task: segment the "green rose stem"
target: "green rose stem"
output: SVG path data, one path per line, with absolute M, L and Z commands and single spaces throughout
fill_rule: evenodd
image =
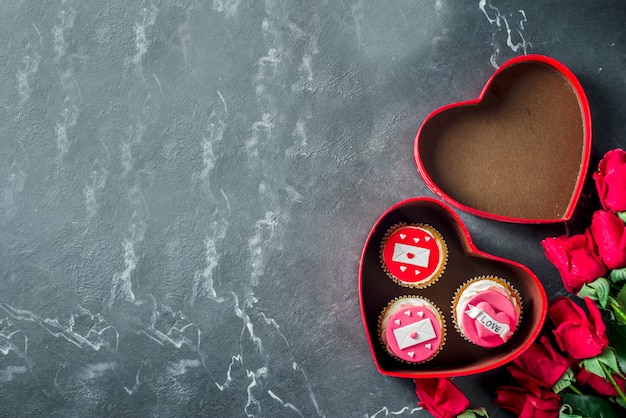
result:
M 583 394 L 578 388 L 573 385 L 570 385 L 566 388 L 578 395 L 583 395 Z
M 626 402 L 626 396 L 619 387 L 619 385 L 618 385 L 613 377 L 611 370 L 608 369 L 606 365 L 601 362 L 599 362 L 599 363 L 608 379 L 617 392 L 622 401 Z
M 615 314 L 619 322 L 623 324 L 626 324 L 626 314 L 622 308 L 622 307 L 618 301 L 611 297 L 610 297 L 608 301 L 610 306 Z
M 575 380 L 574 373 L 569 367 L 551 388 L 554 393 L 559 394 L 561 391 L 569 389 L 572 392 L 579 395 L 583 394 L 574 384 Z

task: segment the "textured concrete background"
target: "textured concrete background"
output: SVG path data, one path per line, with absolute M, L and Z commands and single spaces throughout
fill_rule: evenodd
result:
M 310 1 L 302 0 L 124 1 L 0 1 L 0 416 L 106 417 L 348 417 L 429 416 L 418 408 L 411 382 L 379 375 L 374 366 L 361 324 L 357 293 L 358 259 L 367 234 L 378 216 L 399 199 L 431 194 L 418 177 L 412 157 L 413 138 L 425 116 L 443 104 L 476 97 L 495 68 L 509 58 L 528 53 L 547 54 L 565 63 L 580 79 L 589 96 L 594 125 L 593 168 L 606 150 L 626 145 L 624 119 L 626 96 L 626 6 L 622 1 L 582 2 L 467 0 Z M 557 273 L 542 256 L 541 238 L 579 230 L 597 204 L 587 188 L 575 220 L 565 225 L 533 226 L 501 224 L 460 213 L 480 249 L 527 264 L 541 279 L 552 297 L 563 292 Z M 496 382 L 504 382 L 507 375 L 499 371 L 457 380 L 475 405 L 487 405 L 492 417 L 508 416 L 489 402 Z

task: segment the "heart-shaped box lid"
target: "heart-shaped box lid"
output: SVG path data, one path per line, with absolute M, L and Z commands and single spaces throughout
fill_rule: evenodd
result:
M 585 180 L 591 149 L 591 115 L 586 95 L 576 76 L 559 61 L 542 55 L 527 55 L 511 59 L 496 70 L 477 99 L 450 104 L 437 109 L 426 118 L 419 130 L 415 139 L 414 154 L 418 171 L 429 188 L 446 202 L 464 211 L 482 217 L 500 221 L 520 223 L 550 223 L 566 221 L 572 217 Z
M 362 252 L 359 273 L 359 294 L 362 318 L 374 361 L 380 373 L 402 378 L 445 377 L 468 375 L 487 371 L 510 362 L 527 349 L 540 333 L 546 316 L 548 304 L 545 291 L 539 280 L 527 267 L 515 262 L 482 252 L 475 247 L 468 231 L 456 213 L 435 198 L 416 197 L 399 202 L 384 213 L 372 228 Z M 494 348 L 483 348 L 466 341 L 455 328 L 452 313 L 456 290 L 469 279 L 483 276 L 496 276 L 505 280 L 517 290 L 521 299 L 522 313 L 520 321 L 513 336 L 504 345 Z M 404 296 L 425 298 L 437 306 L 446 325 L 445 343 L 433 359 L 417 364 L 410 364 L 400 360 L 389 354 L 380 338 L 379 321 L 381 314 L 391 301 Z M 381 247 L 390 228 L 398 224 L 415 224 L 428 225 L 438 231 L 447 246 L 447 264 L 440 278 L 433 284 L 425 288 L 415 288 L 405 287 L 390 278 L 381 260 Z

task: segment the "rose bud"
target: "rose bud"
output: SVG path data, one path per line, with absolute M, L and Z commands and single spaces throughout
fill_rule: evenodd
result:
M 546 257 L 556 267 L 560 274 L 564 285 L 567 290 L 573 293 L 577 293 L 584 284 L 591 282 L 602 276 L 606 273 L 606 268 L 597 252 L 596 245 L 589 231 L 584 234 L 575 235 L 571 237 L 563 236 L 552 238 L 546 238 L 542 243 Z
M 495 405 L 514 413 L 517 416 L 521 418 L 557 418 L 562 404 L 560 396 L 549 390 L 542 389 L 537 393 L 531 393 L 523 388 L 513 387 L 501 387 L 496 389 Z
M 598 211 L 593 214 L 590 230 L 597 247 L 599 255 L 606 267 L 611 270 L 618 269 L 626 266 L 626 225 L 618 216 L 611 212 L 607 211 Z
M 420 378 L 414 379 L 415 387 L 415 392 L 420 400 L 418 404 L 432 414 L 435 418 L 455 418 L 470 406 L 469 400 L 465 396 L 451 380 L 446 378 Z
M 626 211 L 626 152 L 621 149 L 615 149 L 606 153 L 599 164 L 598 171 L 593 174 L 600 200 L 604 209 L 617 212 Z
M 557 344 L 561 350 L 567 352 L 572 358 L 580 360 L 594 357 L 601 354 L 604 348 L 608 346 L 609 342 L 606 332 L 606 327 L 602 319 L 599 309 L 590 298 L 584 299 L 590 317 L 585 314 L 584 310 L 567 297 L 559 297 L 553 302 L 548 311 L 548 315 L 556 327 L 553 331 Z
M 530 390 L 534 390 L 534 385 L 542 388 L 551 389 L 569 368 L 567 359 L 557 352 L 552 346 L 548 338 L 544 334 L 539 340 L 535 342 L 523 353 L 510 364 L 507 369 L 519 384 Z

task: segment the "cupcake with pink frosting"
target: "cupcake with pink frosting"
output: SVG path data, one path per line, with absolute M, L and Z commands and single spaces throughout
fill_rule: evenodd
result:
M 427 361 L 435 357 L 444 345 L 446 328 L 443 316 L 437 307 L 427 300 L 416 296 L 405 296 L 394 299 L 384 310 L 379 319 L 379 335 L 381 343 L 392 356 L 407 363 L 419 363 Z
M 457 291 L 454 299 L 452 312 L 456 328 L 465 339 L 481 347 L 492 348 L 503 345 L 514 335 L 521 316 L 521 299 L 519 293 L 507 282 L 499 277 L 491 276 L 481 276 L 464 283 Z

